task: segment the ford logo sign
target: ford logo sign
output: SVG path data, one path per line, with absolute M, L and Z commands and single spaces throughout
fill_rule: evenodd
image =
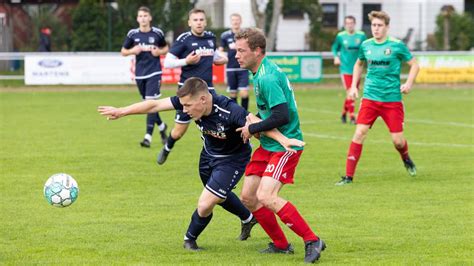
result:
M 62 62 L 60 60 L 52 59 L 44 59 L 39 62 L 38 61 L 38 66 L 39 65 L 46 68 L 54 68 L 58 67 L 62 65 Z

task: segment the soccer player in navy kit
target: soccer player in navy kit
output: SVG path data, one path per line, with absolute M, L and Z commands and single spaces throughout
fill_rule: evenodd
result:
M 135 78 L 138 88 L 143 100 L 153 100 L 160 97 L 161 78 L 162 70 L 161 71 L 160 55 L 166 54 L 169 48 L 165 40 L 164 34 L 161 29 L 151 26 L 152 17 L 149 8 L 145 7 L 138 8 L 137 21 L 140 27 L 129 31 L 121 49 L 122 56 L 135 55 L 136 57 Z M 163 144 L 166 140 L 166 130 L 167 126 L 162 121 L 158 113 L 147 114 L 146 125 L 146 133 L 143 140 L 140 144 L 143 147 L 150 148 L 155 124 L 159 127 L 161 137 Z
M 234 35 L 240 31 L 242 22 L 241 15 L 236 13 L 230 15 L 231 21 L 231 29 L 226 31 L 221 34 L 221 47 L 218 48 L 222 52 L 227 48 L 227 56 L 229 60 L 226 69 L 229 97 L 237 102 L 237 93 L 239 93 L 241 100 L 241 106 L 246 110 L 248 110 L 249 100 L 248 88 L 249 84 L 249 74 L 248 70 L 240 68 L 239 64 L 235 58 L 236 52 Z
M 220 65 L 227 63 L 227 57 L 220 55 L 216 50 L 216 36 L 211 32 L 205 31 L 206 23 L 206 16 L 204 10 L 198 9 L 192 9 L 188 15 L 188 24 L 191 30 L 183 33 L 179 36 L 173 44 L 169 52 L 166 56 L 164 64 L 166 68 L 174 68 L 181 67 L 182 72 L 178 86 L 178 91 L 185 80 L 191 77 L 198 77 L 205 80 L 210 90 L 214 90 L 212 79 L 212 68 L 213 64 Z M 174 146 L 175 142 L 181 138 L 185 133 L 191 120 L 189 116 L 181 111 L 177 110 L 175 120 L 175 124 L 168 137 L 164 146 L 158 155 L 157 164 L 163 164 L 166 160 L 168 155 Z
M 181 89 L 177 91 L 177 96 L 153 101 L 137 103 L 123 108 L 118 108 L 107 106 L 99 106 L 98 111 L 109 119 L 117 119 L 124 116 L 134 114 L 141 114 L 169 110 L 179 110 L 193 118 L 202 134 L 203 146 L 200 156 L 199 168 L 201 180 L 204 188 L 198 202 L 198 206 L 192 215 L 190 223 L 184 239 L 184 248 L 191 250 L 199 250 L 196 240 L 200 234 L 210 222 L 214 206 L 218 204 L 228 211 L 239 217 L 242 221 L 242 231 L 239 240 L 246 240 L 250 235 L 250 230 L 256 223 L 255 219 L 251 213 L 242 203 L 232 190 L 239 181 L 250 158 L 251 148 L 249 144 L 243 142 L 240 133 L 235 130 L 245 125 L 248 112 L 227 97 L 210 92 L 206 83 L 203 79 L 193 77 L 186 80 Z M 291 150 L 293 146 L 302 146 L 304 142 L 294 139 L 288 139 L 278 131 L 274 130 L 265 134 L 278 140 L 286 149 Z

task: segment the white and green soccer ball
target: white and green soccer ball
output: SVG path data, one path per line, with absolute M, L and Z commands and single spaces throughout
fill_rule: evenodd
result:
M 53 175 L 49 177 L 44 186 L 44 195 L 49 204 L 58 207 L 66 207 L 72 204 L 77 199 L 79 191 L 78 185 L 75 179 L 71 176 L 67 174 L 63 173 L 59 173 Z

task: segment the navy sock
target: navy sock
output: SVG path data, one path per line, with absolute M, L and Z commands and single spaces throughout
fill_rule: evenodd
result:
M 171 135 L 171 131 L 167 139 L 166 143 L 166 147 L 167 147 L 170 152 L 171 150 L 174 146 L 174 145 L 177 140 L 175 140 Z
M 191 221 L 185 236 L 189 239 L 191 239 L 196 240 L 209 223 L 211 220 L 213 215 L 212 213 L 207 217 L 200 217 L 198 213 L 197 208 L 192 215 Z
M 155 122 L 157 126 L 158 124 L 158 126 L 162 124 L 163 123 L 160 116 L 158 112 L 156 113 L 156 117 Z
M 152 135 L 154 130 L 155 122 L 156 118 L 156 114 L 147 114 L 146 125 L 146 133 Z
M 222 207 L 229 212 L 237 216 L 243 221 L 249 218 L 251 214 L 251 212 L 245 207 L 237 196 L 232 192 L 230 192 L 227 196 L 226 200 L 223 202 L 218 204 Z
M 246 110 L 248 110 L 249 100 L 249 98 L 242 98 L 241 101 L 241 106 Z

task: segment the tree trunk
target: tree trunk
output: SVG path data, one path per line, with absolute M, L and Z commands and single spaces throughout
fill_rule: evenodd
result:
M 274 0 L 273 5 L 273 9 L 272 18 L 271 22 L 270 29 L 267 36 L 267 48 L 266 46 L 267 51 L 274 51 L 276 47 L 277 31 L 279 20 L 283 6 L 283 0 Z
M 251 0 L 251 7 L 254 18 L 256 23 L 256 27 L 264 31 L 265 29 L 265 23 L 266 17 L 265 12 L 265 8 L 261 9 L 264 11 L 262 12 L 260 12 L 259 7 L 259 5 L 262 5 L 261 1 L 257 0 Z

